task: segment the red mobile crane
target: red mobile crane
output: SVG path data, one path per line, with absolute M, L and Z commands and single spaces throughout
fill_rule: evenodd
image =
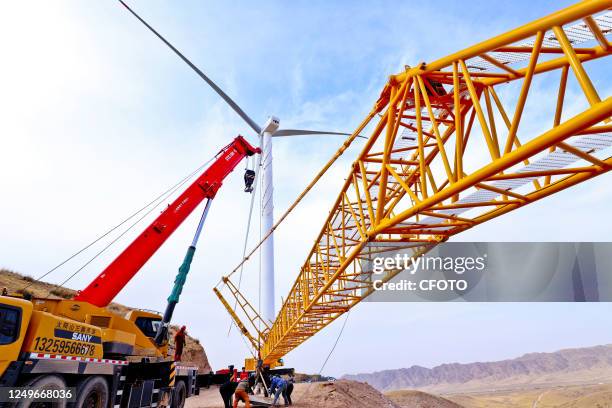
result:
M 107 306 L 148 260 L 203 200 L 208 199 L 201 224 L 206 216 L 211 201 L 215 196 L 225 178 L 238 164 L 243 158 L 260 152 L 260 148 L 253 148 L 242 136 L 238 136 L 235 140 L 221 150 L 214 163 L 159 215 L 157 219 L 148 227 L 105 269 L 83 290 L 76 296 L 74 300 L 85 301 L 100 307 Z M 202 231 L 200 225 L 197 232 Z
M 242 137 L 238 136 L 218 153 L 213 163 L 174 201 L 89 285 L 72 299 L 25 298 L 16 296 L 0 296 L 0 387 L 14 387 L 19 386 L 42 390 L 51 389 L 66 391 L 75 386 L 74 407 L 93 406 L 104 408 L 171 406 L 175 408 L 182 408 L 187 397 L 198 392 L 196 385 L 197 368 L 177 365 L 168 356 L 167 328 L 185 282 L 200 234 L 211 203 L 227 175 L 246 157 L 261 153 L 260 149 L 252 146 Z M 122 317 L 105 308 L 178 227 L 205 198 L 207 202 L 194 237 L 177 276 L 164 316 L 143 310 L 134 310 Z M 254 172 L 248 169 L 245 178 L 247 192 L 252 190 Z

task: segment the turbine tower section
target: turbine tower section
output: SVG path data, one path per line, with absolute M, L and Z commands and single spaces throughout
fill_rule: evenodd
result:
M 262 172 L 263 176 L 262 203 L 261 207 L 262 215 L 262 233 L 265 237 L 272 229 L 274 224 L 274 198 L 273 175 L 273 161 L 272 138 L 273 133 L 276 132 L 279 126 L 279 119 L 271 115 L 266 122 L 262 131 Z M 262 309 L 261 311 L 263 318 L 270 322 L 275 321 L 275 287 L 274 264 L 274 234 L 272 233 L 262 245 Z

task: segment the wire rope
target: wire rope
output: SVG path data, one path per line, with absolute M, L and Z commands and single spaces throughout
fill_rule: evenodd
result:
M 342 336 L 346 326 L 351 310 L 346 311 L 346 317 L 336 339 L 332 347 L 327 355 L 318 372 L 316 376 L 320 376 L 331 357 L 337 346 Z M 308 395 L 311 388 L 314 383 L 310 383 L 306 391 L 302 395 Z M 298 400 L 296 401 L 301 401 L 301 396 Z M 361 404 L 364 406 L 366 404 Z
M 165 198 L 173 193 L 190 179 L 204 168 L 216 157 L 214 156 L 191 172 L 176 183 L 157 196 L 145 205 L 114 226 L 109 229 L 89 243 L 59 263 L 48 271 L 27 284 L 22 290 L 26 289 L 34 283 L 46 277 L 100 241 L 138 215 L 153 205 L 146 214 L 133 224 L 124 232 L 119 237 L 119 238 L 132 228 L 157 207 Z M 118 240 L 118 237 L 108 245 L 74 273 L 59 286 L 62 286 L 96 258 Z
M 254 188 L 251 194 L 250 206 L 249 211 L 246 228 L 244 240 L 243 251 L 242 256 L 245 257 L 247 251 L 248 241 L 250 233 L 253 212 L 256 195 L 258 192 L 258 185 L 261 161 L 261 155 L 259 155 L 255 167 L 255 173 Z M 238 290 L 242 289 L 241 288 L 241 280 L 242 282 L 244 263 L 240 269 L 238 285 L 237 286 Z M 230 323 L 227 335 L 229 336 L 233 325 L 230 317 Z M 238 299 L 235 299 L 233 311 L 236 312 L 238 301 Z M 260 137 L 260 149 L 262 145 Z M 248 167 L 248 160 L 247 165 Z

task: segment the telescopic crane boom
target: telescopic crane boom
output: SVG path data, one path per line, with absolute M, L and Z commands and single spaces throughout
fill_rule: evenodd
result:
M 204 199 L 212 200 L 221 186 L 224 179 L 240 162 L 245 157 L 260 153 L 260 149 L 250 145 L 242 136 L 238 136 L 228 145 L 221 150 L 213 163 L 132 242 L 127 248 L 82 291 L 78 293 L 74 300 L 87 302 L 100 307 L 106 307 L 169 237 Z

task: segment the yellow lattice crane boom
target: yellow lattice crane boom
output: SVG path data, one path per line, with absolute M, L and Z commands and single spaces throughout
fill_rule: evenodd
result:
M 371 259 L 376 253 L 410 247 L 416 255 L 460 232 L 604 173 L 612 168 L 612 157 L 608 157 L 612 143 L 610 84 L 604 89 L 600 82 L 610 77 L 609 59 L 612 47 L 607 38 L 612 31 L 612 1 L 586 0 L 509 32 L 429 63 L 422 63 L 390 77 L 372 111 L 354 133 L 353 138 L 369 126 L 374 130 L 354 163 L 334 204 L 274 323 L 266 333 L 259 352 L 265 364 L 272 364 L 371 294 Z M 388 281 L 400 271 L 388 271 L 376 280 Z M 587 62 L 594 68 L 590 76 L 585 67 Z M 537 117 L 537 121 L 524 119 L 531 114 Z

